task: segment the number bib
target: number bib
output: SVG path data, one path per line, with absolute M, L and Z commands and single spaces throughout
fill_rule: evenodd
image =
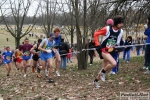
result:
M 114 49 L 116 42 L 116 40 L 110 39 L 108 39 L 106 46 L 107 49 L 108 47 L 108 52 L 112 52 Z
M 25 56 L 29 56 L 30 54 L 30 52 L 28 51 L 26 51 L 24 52 Z
M 12 58 L 10 56 L 6 56 L 6 59 L 9 60 Z

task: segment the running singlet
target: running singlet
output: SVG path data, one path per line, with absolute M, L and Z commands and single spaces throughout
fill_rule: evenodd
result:
M 34 61 L 38 61 L 39 57 L 40 50 L 38 49 L 39 45 L 37 44 L 36 43 L 36 48 L 33 50 L 36 52 L 32 57 L 32 58 Z
M 21 63 L 22 61 L 22 56 L 21 52 L 17 49 L 15 53 L 16 62 Z
M 58 50 L 61 40 L 61 35 L 59 35 L 59 36 L 54 38 L 55 44 L 55 48 L 57 48 Z
M 100 30 L 94 33 L 94 39 L 97 47 L 99 45 L 98 40 L 98 36 L 100 35 L 104 35 L 100 46 L 102 47 L 100 48 L 104 48 L 108 50 L 108 52 L 110 52 L 114 50 L 112 49 L 116 46 L 114 45 L 119 45 L 120 43 L 121 38 L 123 33 L 123 30 L 115 30 L 111 27 L 113 26 L 107 26 L 103 28 L 102 31 Z
M 15 52 L 15 56 L 16 58 L 20 58 L 22 56 L 20 51 L 18 50 Z
M 51 50 L 55 43 L 54 39 L 51 43 L 47 37 L 46 39 L 45 39 L 41 42 L 40 47 L 42 47 L 42 48 L 47 50 Z M 54 53 L 53 55 L 53 52 L 48 53 L 46 52 L 41 51 L 40 54 L 40 56 L 41 60 L 45 60 L 44 61 L 53 57 Z
M 36 43 L 36 47 L 35 50 L 34 48 L 35 52 L 40 52 L 39 48 L 38 50 L 39 45 L 37 44 Z M 33 54 L 36 55 L 38 54 Z
M 20 51 L 24 51 L 22 52 L 27 56 L 31 55 L 30 50 L 33 46 L 30 44 L 27 45 L 25 44 L 23 45 L 19 48 Z
M 47 50 L 51 50 L 55 44 L 55 43 L 54 39 L 51 43 L 48 38 L 47 38 L 43 40 L 40 45 L 42 48 Z M 40 53 L 45 53 L 48 54 L 46 52 L 42 52 Z
M 11 51 L 6 51 L 3 53 L 4 59 L 4 60 L 8 60 L 8 61 L 12 60 L 12 58 L 13 52 Z

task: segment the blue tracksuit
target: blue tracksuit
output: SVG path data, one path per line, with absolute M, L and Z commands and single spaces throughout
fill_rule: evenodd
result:
M 117 65 L 113 68 L 112 69 L 113 72 L 117 73 L 119 69 L 119 52 L 114 52 L 110 53 L 113 58 L 114 58 L 117 63 Z
M 147 68 L 150 64 L 150 45 L 146 45 L 145 52 L 145 62 L 144 64 Z M 146 43 L 150 43 L 150 27 L 148 27 L 145 31 L 144 33 L 147 37 Z

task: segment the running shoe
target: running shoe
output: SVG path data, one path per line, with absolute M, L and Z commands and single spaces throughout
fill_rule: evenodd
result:
M 41 68 L 37 67 L 37 72 L 40 73 L 40 69 Z
M 148 69 L 145 73 L 144 71 L 144 74 L 150 74 L 150 71 Z
M 59 76 L 60 76 L 59 72 L 57 71 L 56 70 L 56 75 Z
M 26 74 L 24 74 L 25 79 L 26 78 Z
M 94 82 L 94 86 L 97 88 L 100 88 L 100 86 L 98 82 Z
M 54 83 L 54 80 L 50 78 L 49 79 L 48 83 L 49 82 L 50 83 Z
M 36 75 L 38 76 L 36 77 L 41 78 L 41 75 L 39 74 Z
M 116 73 L 112 71 L 110 71 L 110 75 L 111 74 L 115 75 Z
M 45 72 L 45 76 L 48 77 L 49 75 L 49 70 L 48 72 L 46 68 Z
M 101 80 L 104 82 L 105 82 L 106 74 L 102 72 L 101 71 L 100 76 Z

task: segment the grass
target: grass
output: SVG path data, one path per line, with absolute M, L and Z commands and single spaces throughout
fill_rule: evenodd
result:
M 88 66 L 87 70 L 77 70 L 77 66 L 72 65 L 68 66 L 66 70 L 61 70 L 61 75 L 62 76 L 58 77 L 54 75 L 55 84 L 51 84 L 47 82 L 48 78 L 45 77 L 44 72 L 41 72 L 42 78 L 40 79 L 36 77 L 36 73 L 31 73 L 31 68 L 28 69 L 28 74 L 27 78 L 23 78 L 23 74 L 22 74 L 18 71 L 15 69 L 14 64 L 12 69 L 11 75 L 10 77 L 6 77 L 6 70 L 4 66 L 0 67 L 1 72 L 0 75 L 0 93 L 4 99 L 5 100 L 9 98 L 12 100 L 61 100 L 59 99 L 68 100 L 99 100 L 119 100 L 120 92 L 139 92 L 143 91 L 146 92 L 150 92 L 150 86 L 149 82 L 150 78 L 149 75 L 145 75 L 143 74 L 144 70 L 141 70 L 143 63 L 144 60 L 142 56 L 138 57 L 132 57 L 130 62 L 128 63 L 125 62 L 120 59 L 119 73 L 116 75 L 110 75 L 108 71 L 107 75 L 107 79 L 106 82 L 99 81 L 101 88 L 99 89 L 94 88 L 93 83 L 93 81 L 99 71 L 101 67 L 101 63 L 95 61 L 92 66 Z
M 1 37 L 0 42 L 0 50 L 3 50 L 4 45 L 5 46 L 10 46 L 13 50 L 15 47 L 15 40 L 13 36 L 4 29 L 6 29 L 5 25 L 0 25 L 0 39 Z M 29 37 L 29 35 L 24 36 L 20 41 L 21 44 L 27 36 L 27 38 L 29 38 L 31 44 L 35 43 L 33 42 L 37 40 L 35 36 L 35 34 L 39 36 L 40 35 L 42 34 L 44 37 L 45 35 L 42 30 L 40 26 L 35 26 L 31 32 L 29 32 L 34 34 L 34 37 Z M 66 42 L 70 42 L 71 40 L 71 36 L 69 35 L 62 34 L 62 37 L 65 38 Z M 26 24 L 23 28 L 23 32 L 25 32 L 28 26 Z M 74 36 L 74 42 L 76 42 L 76 36 Z M 6 38 L 10 39 L 9 40 L 7 43 Z M 67 31 L 63 31 L 61 32 L 65 32 Z
M 150 92 L 149 88 L 150 86 L 149 82 L 150 78 L 149 75 L 144 75 L 143 73 L 144 71 L 140 69 L 142 68 L 143 64 L 142 64 L 144 60 L 142 56 L 139 57 L 132 57 L 130 63 L 126 63 L 120 59 L 119 73 L 116 75 L 111 75 L 107 72 L 107 78 L 106 82 L 104 82 L 100 81 L 101 88 L 99 89 L 94 88 L 93 83 L 93 81 L 100 69 L 101 63 L 95 61 L 92 66 L 88 66 L 87 70 L 77 70 L 77 67 L 73 65 L 67 66 L 67 70 L 61 70 L 61 75 L 62 76 L 58 77 L 54 75 L 55 84 L 53 84 L 47 83 L 47 79 L 48 78 L 44 77 L 44 73 L 42 71 L 42 78 L 40 79 L 36 78 L 36 73 L 31 73 L 31 69 L 28 70 L 28 77 L 25 79 L 21 73 L 16 70 L 15 71 L 14 65 L 10 77 L 6 77 L 6 71 L 4 67 L 5 66 L 0 67 L 1 72 L 0 75 L 1 82 L 0 85 L 0 95 L 1 93 L 4 99 L 10 98 L 13 100 L 61 100 L 59 99 L 68 100 L 98 100 L 96 99 L 105 100 L 119 100 L 120 92 L 138 92 L 142 91 L 146 92 Z M 7 95 L 12 93 L 11 97 Z

